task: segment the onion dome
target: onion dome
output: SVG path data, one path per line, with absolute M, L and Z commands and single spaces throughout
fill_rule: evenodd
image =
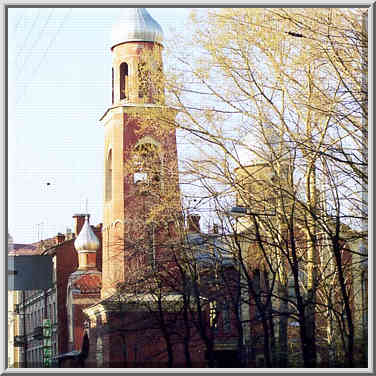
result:
M 86 216 L 84 224 L 79 234 L 74 243 L 75 248 L 78 252 L 91 251 L 95 251 L 99 249 L 100 244 L 98 239 L 94 233 L 89 223 L 89 221 L 88 216 Z
M 145 8 L 125 8 L 121 14 L 119 22 L 112 27 L 111 44 L 112 48 L 117 45 L 128 42 L 144 41 L 145 42 L 156 42 L 161 44 L 163 40 L 163 32 L 161 27 L 152 17 Z

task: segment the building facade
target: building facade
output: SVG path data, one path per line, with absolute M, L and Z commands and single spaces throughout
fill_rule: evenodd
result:
M 50 341 L 51 359 L 62 353 L 68 352 L 71 348 L 68 332 L 67 289 L 70 275 L 78 268 L 77 252 L 74 247 L 75 235 L 80 232 L 84 224 L 86 215 L 82 214 L 73 215 L 75 226 L 74 233 L 68 230 L 66 234 L 59 234 L 55 237 L 30 245 L 14 245 L 13 249 L 9 254 L 14 256 L 21 255 L 25 256 L 42 255 L 51 255 L 53 262 L 53 282 L 52 287 L 45 290 L 30 290 L 10 292 L 17 296 L 17 301 L 11 309 L 16 328 L 12 337 L 16 348 L 16 357 L 14 363 L 14 367 L 30 368 L 43 367 L 44 356 L 43 349 L 45 345 L 43 335 L 43 320 L 48 319 L 51 324 L 51 336 Z M 92 228 L 101 240 L 101 225 Z M 98 256 L 98 267 L 101 268 L 101 244 L 99 244 Z

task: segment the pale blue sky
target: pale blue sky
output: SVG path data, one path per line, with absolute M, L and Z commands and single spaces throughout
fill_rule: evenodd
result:
M 103 161 L 103 129 L 98 120 L 111 102 L 111 53 L 109 47 L 111 26 L 117 21 L 119 9 L 111 8 L 11 8 L 9 12 L 9 53 L 8 57 L 9 77 L 9 117 L 8 121 L 9 171 L 9 232 L 17 243 L 28 243 L 38 240 L 38 226 L 40 236 L 47 238 L 72 227 L 72 214 L 85 211 L 84 202 L 87 197 L 92 225 L 102 221 Z M 191 10 L 186 8 L 146 8 L 162 27 L 167 41 L 171 35 L 171 28 L 185 33 L 184 25 Z

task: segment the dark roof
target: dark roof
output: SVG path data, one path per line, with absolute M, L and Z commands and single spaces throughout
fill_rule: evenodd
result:
M 16 251 L 20 249 L 31 249 L 29 250 L 37 249 L 37 247 L 35 245 L 31 244 L 24 244 L 17 243 L 13 244 L 13 249 Z
M 41 253 L 41 249 L 39 248 L 37 244 L 26 244 L 16 243 L 14 244 L 13 244 L 11 249 L 8 252 L 9 255 L 38 255 Z
M 10 248 L 8 252 L 9 255 L 39 255 L 43 253 L 46 248 L 49 248 L 56 244 L 56 239 L 54 236 L 53 238 L 49 238 L 42 240 L 41 241 L 28 244 L 17 243 L 13 243 Z

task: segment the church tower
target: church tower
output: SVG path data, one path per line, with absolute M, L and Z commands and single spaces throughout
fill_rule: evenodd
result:
M 117 284 L 125 282 L 147 260 L 142 255 L 143 251 L 149 252 L 153 245 L 156 227 L 161 218 L 156 218 L 153 213 L 165 213 L 164 205 L 167 199 L 171 208 L 180 203 L 178 181 L 176 137 L 174 128 L 168 125 L 174 122 L 175 112 L 164 105 L 162 50 L 163 33 L 161 27 L 144 8 L 128 8 L 123 10 L 119 23 L 114 26 L 112 32 L 112 103 L 100 120 L 105 128 L 104 159 L 104 199 L 102 297 L 106 297 L 113 293 Z

